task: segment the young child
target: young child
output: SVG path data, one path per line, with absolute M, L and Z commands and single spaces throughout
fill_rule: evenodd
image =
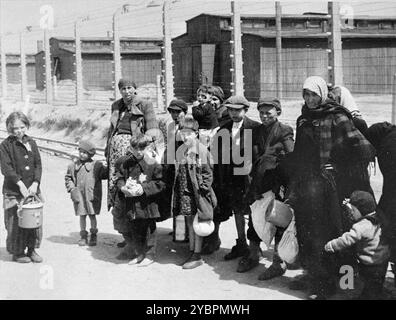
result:
M 69 164 L 65 178 L 65 186 L 70 195 L 74 205 L 75 215 L 80 217 L 80 234 L 81 238 L 78 242 L 78 246 L 96 246 L 97 242 L 97 232 L 98 234 L 96 215 L 100 215 L 102 196 L 102 185 L 101 180 L 107 179 L 108 173 L 107 166 L 100 161 L 96 161 L 92 159 L 96 152 L 95 146 L 90 142 L 86 140 L 79 141 L 78 149 L 79 153 L 79 158 L 74 162 Z M 90 231 L 90 238 L 88 243 L 88 233 L 86 230 L 86 218 L 88 214 L 91 226 Z
M 198 88 L 197 93 L 197 101 L 193 103 L 192 112 L 193 118 L 198 122 L 199 128 L 199 134 L 201 142 L 205 145 L 209 146 L 211 140 L 215 134 L 219 125 L 214 103 L 212 103 L 212 94 L 209 92 L 211 88 L 210 86 L 203 85 Z
M 173 188 L 172 204 L 173 216 L 184 215 L 186 216 L 189 239 L 189 245 L 191 254 L 187 260 L 182 265 L 182 269 L 193 269 L 203 264 L 201 257 L 201 253 L 203 237 L 197 235 L 194 230 L 193 223 L 196 213 L 202 220 L 213 220 L 213 209 L 216 205 L 217 200 L 212 188 L 213 176 L 212 162 L 207 147 L 200 143 L 198 139 L 198 123 L 192 117 L 186 117 L 180 126 L 180 134 L 184 144 L 178 148 L 176 157 L 175 174 L 175 178 Z M 208 207 L 203 210 L 202 206 L 202 200 L 209 204 L 213 208 L 211 213 Z M 202 213 L 208 216 L 202 217 Z
M 132 149 L 131 154 L 122 157 L 118 159 L 115 166 L 117 178 L 117 195 L 114 210 L 120 210 L 119 214 L 125 217 L 126 228 L 129 229 L 127 240 L 129 245 L 134 249 L 135 253 L 133 258 L 128 264 L 139 264 L 139 266 L 147 266 L 154 262 L 156 252 L 155 239 L 150 239 L 156 227 L 156 219 L 160 218 L 158 206 L 159 198 L 161 193 L 165 188 L 165 183 L 163 182 L 162 167 L 151 154 L 152 137 L 144 134 L 140 134 L 132 137 L 130 141 Z M 149 240 L 153 240 L 150 248 Z
M 356 191 L 351 194 L 349 202 L 346 209 L 351 219 L 354 223 L 351 229 L 340 237 L 329 241 L 325 246 L 325 251 L 330 252 L 337 252 L 352 246 L 356 244 L 356 254 L 359 261 L 359 274 L 364 282 L 364 288 L 359 298 L 367 300 L 370 299 L 381 299 L 383 291 L 383 284 L 385 280 L 390 252 L 385 240 L 381 218 L 375 211 L 376 207 L 375 199 L 370 193 L 362 191 Z
M 9 253 L 13 255 L 13 261 L 24 263 L 34 262 L 39 263 L 44 260 L 37 253 L 34 249 L 39 247 L 42 235 L 42 227 L 31 229 L 26 229 L 18 227 L 18 215 L 17 217 L 18 206 L 27 198 L 31 196 L 40 195 L 40 184 L 42 172 L 41 159 L 38 148 L 34 140 L 25 133 L 30 126 L 30 123 L 26 115 L 21 112 L 13 112 L 6 118 L 6 125 L 9 136 L 1 143 L 0 148 L 1 171 L 4 176 L 3 193 L 5 224 L 7 232 L 6 246 Z

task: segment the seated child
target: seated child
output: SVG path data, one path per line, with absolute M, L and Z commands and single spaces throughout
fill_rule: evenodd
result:
M 151 155 L 151 148 L 152 138 L 144 134 L 140 134 L 132 137 L 130 142 L 132 149 L 131 153 L 118 159 L 115 166 L 117 179 L 117 195 L 114 209 L 119 208 L 125 208 L 119 213 L 125 216 L 129 235 L 128 239 L 135 252 L 134 257 L 128 264 L 138 264 L 141 266 L 147 266 L 154 262 L 155 256 L 155 239 L 151 239 L 150 236 L 155 229 L 155 222 L 160 216 L 158 205 L 160 194 L 165 188 L 165 183 L 163 182 L 162 167 Z M 152 247 L 150 247 L 149 240 L 152 240 Z
M 80 217 L 80 234 L 81 238 L 77 244 L 81 246 L 96 246 L 97 242 L 97 235 L 98 231 L 97 226 L 96 215 L 100 214 L 102 198 L 102 185 L 101 180 L 107 179 L 108 175 L 107 165 L 103 164 L 101 161 L 97 161 L 92 159 L 96 152 L 95 146 L 90 142 L 86 140 L 79 141 L 78 149 L 79 153 L 79 158 L 74 162 L 69 164 L 65 178 L 65 185 L 67 190 L 70 194 L 74 205 L 75 215 Z M 86 230 L 86 216 L 89 215 L 91 228 L 90 229 L 91 235 L 88 243 L 88 233 Z
M 340 237 L 329 241 L 325 246 L 325 251 L 332 252 L 343 250 L 356 244 L 356 253 L 359 263 L 359 274 L 364 283 L 364 287 L 359 299 L 380 299 L 382 294 L 384 281 L 387 270 L 389 255 L 389 247 L 384 240 L 384 235 L 381 218 L 376 210 L 376 205 L 374 197 L 369 192 L 360 191 L 356 191 L 351 194 L 348 207 L 348 212 L 354 223 L 351 229 Z

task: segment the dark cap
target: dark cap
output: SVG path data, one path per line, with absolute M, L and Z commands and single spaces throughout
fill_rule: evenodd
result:
M 374 198 L 370 193 L 363 191 L 355 191 L 351 194 L 350 199 L 350 204 L 351 204 L 357 208 L 363 216 L 364 216 L 375 211 L 376 209 L 376 203 Z
M 86 152 L 91 156 L 94 156 L 96 152 L 96 150 L 95 145 L 91 142 L 87 140 L 81 140 L 79 143 L 78 148 L 85 151 Z
M 257 104 L 257 109 L 258 109 L 262 106 L 270 106 L 275 107 L 278 112 L 282 112 L 281 105 L 280 101 L 276 98 L 268 97 L 264 97 L 266 98 L 260 98 Z
M 246 98 L 242 96 L 231 96 L 225 101 L 224 105 L 227 107 L 236 109 L 249 108 L 250 106 L 250 104 Z
M 175 99 L 171 101 L 168 108 L 167 109 L 168 111 L 173 110 L 179 110 L 185 112 L 183 113 L 187 113 L 188 107 L 186 102 L 181 99 Z
M 123 79 L 120 79 L 118 83 L 118 87 L 121 91 L 121 88 L 125 87 L 130 86 L 134 87 L 136 89 L 137 87 L 135 83 L 131 80 L 122 78 Z

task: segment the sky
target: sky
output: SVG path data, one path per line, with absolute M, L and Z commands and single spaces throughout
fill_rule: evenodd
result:
M 2 32 L 4 36 L 4 45 L 7 52 L 19 53 L 19 35 L 23 31 L 25 49 L 27 53 L 37 53 L 37 40 L 43 40 L 43 31 L 40 27 L 40 22 L 45 21 L 45 17 L 50 11 L 40 11 L 50 8 L 53 13 L 54 28 L 50 32 L 50 36 L 73 36 L 74 20 L 88 16 L 88 20 L 81 24 L 81 35 L 86 37 L 93 36 L 105 36 L 112 28 L 112 17 L 115 11 L 126 3 L 130 4 L 128 12 L 120 16 L 120 36 L 137 36 L 162 37 L 162 6 L 163 0 L 16 0 L 0 0 L 0 23 Z M 224 14 L 229 14 L 231 9 L 229 0 L 173 0 L 170 6 L 170 15 L 172 38 L 184 33 L 186 29 L 185 21 L 201 13 Z M 339 1 L 344 12 L 352 12 L 356 15 L 396 16 L 396 2 L 392 0 L 384 0 L 380 1 L 364 0 Z M 291 0 L 281 1 L 282 13 L 287 14 L 300 14 L 304 12 L 327 12 L 327 1 L 320 1 Z M 238 0 L 241 6 L 241 13 L 253 13 L 274 14 L 275 6 L 273 1 L 259 0 Z M 25 29 L 31 25 L 30 32 Z M 152 7 L 147 7 L 148 3 Z

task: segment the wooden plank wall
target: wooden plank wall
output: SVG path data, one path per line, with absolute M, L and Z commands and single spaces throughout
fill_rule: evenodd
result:
M 123 54 L 121 62 L 122 72 L 122 76 L 133 79 L 138 86 L 149 84 L 156 84 L 156 80 L 157 76 L 161 74 L 161 54 Z

